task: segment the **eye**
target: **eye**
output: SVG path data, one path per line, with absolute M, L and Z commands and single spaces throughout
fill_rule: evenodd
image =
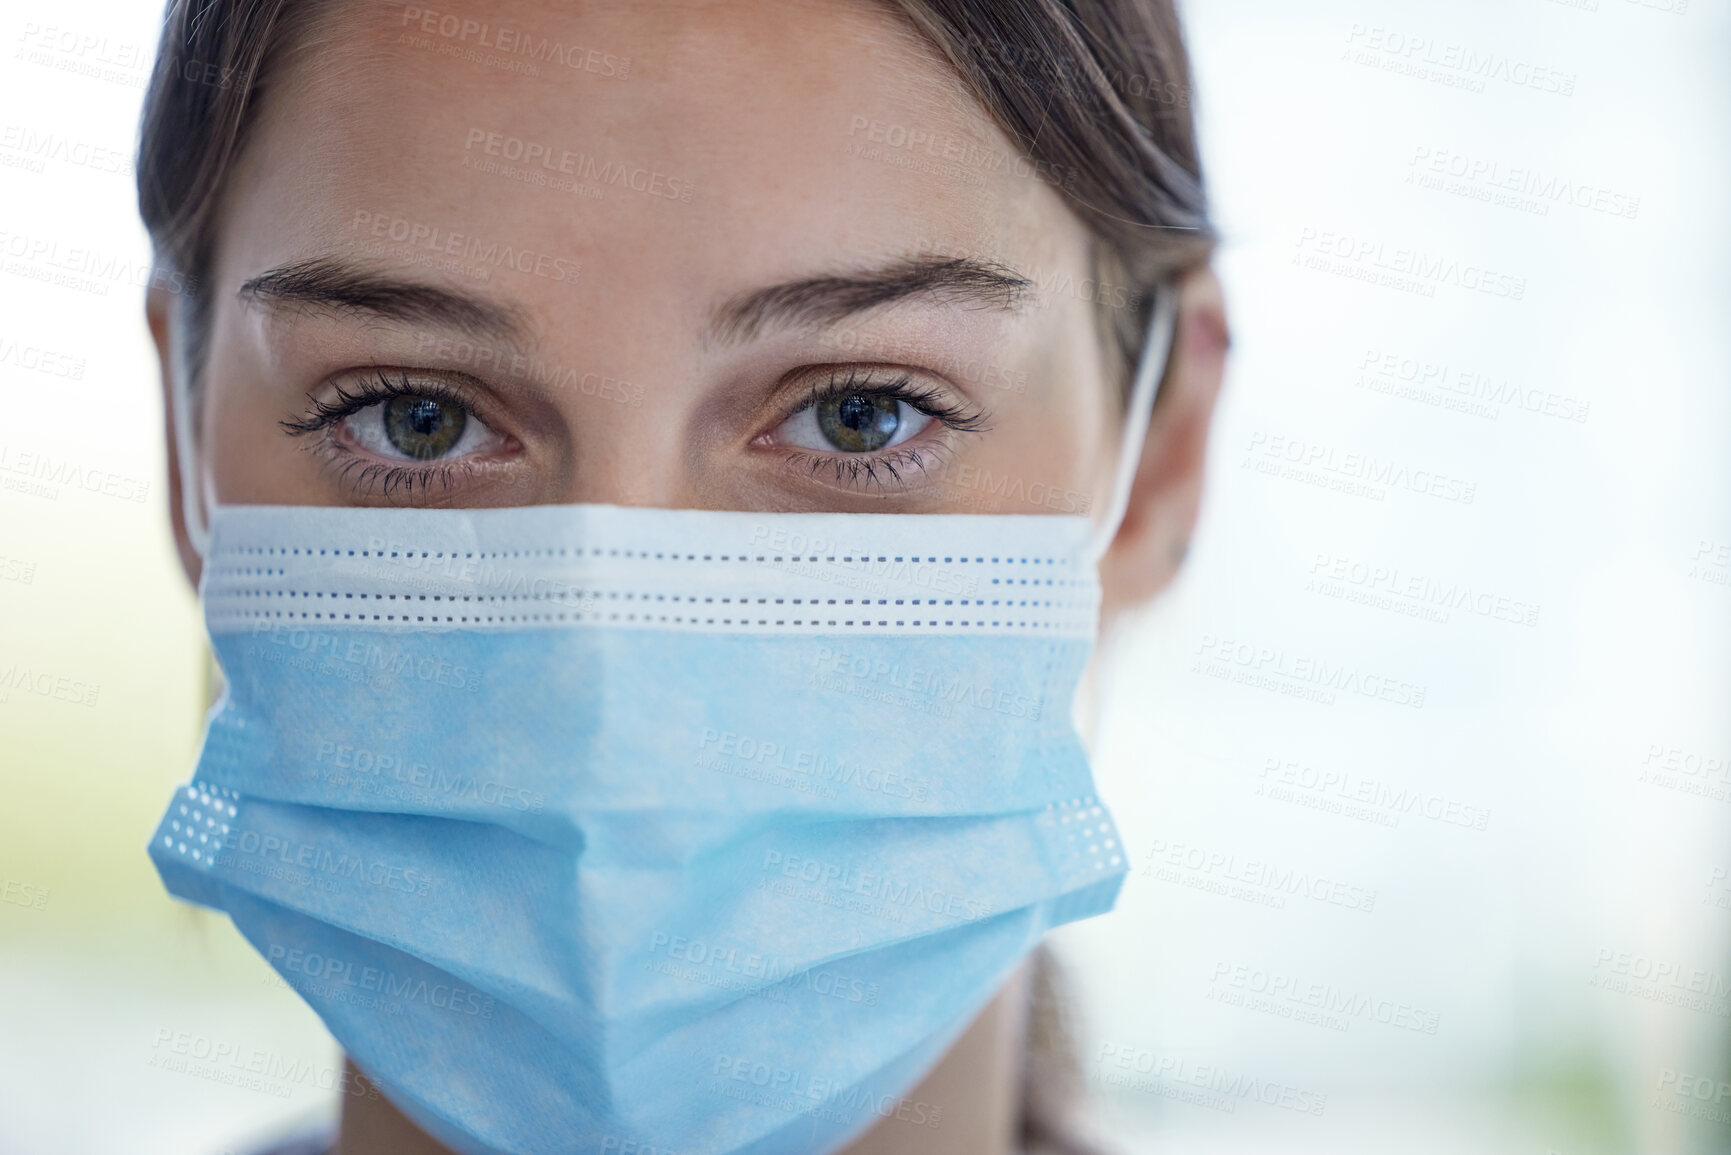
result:
M 778 442 L 801 449 L 848 453 L 868 453 L 898 446 L 925 430 L 935 418 L 886 389 L 843 389 L 816 397 L 782 424 L 773 435 Z
M 369 404 L 359 405 L 335 423 L 337 434 L 357 448 L 387 461 L 429 462 L 465 456 L 494 448 L 501 439 L 456 398 L 405 390 Z
M 436 486 L 448 494 L 464 483 L 482 484 L 500 477 L 499 469 L 511 469 L 523 446 L 509 434 L 498 432 L 476 414 L 487 409 L 485 386 L 415 370 L 376 368 L 330 383 L 329 396 L 308 395 L 308 410 L 278 422 L 288 436 L 313 438 L 307 448 L 331 468 L 335 479 L 352 490 L 357 500 L 394 497 L 407 500 Z
M 382 405 L 381 422 L 385 435 L 391 446 L 406 456 L 416 460 L 431 460 L 442 456 L 460 441 L 467 423 L 467 413 L 462 408 L 437 399 L 424 397 L 395 397 Z

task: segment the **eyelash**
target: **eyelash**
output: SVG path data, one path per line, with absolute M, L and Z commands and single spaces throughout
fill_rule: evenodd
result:
M 382 369 L 353 391 L 337 384 L 334 402 L 312 397 L 307 415 L 285 419 L 278 423 L 290 436 L 324 435 L 313 451 L 331 460 L 345 454 L 349 458 L 342 464 L 337 480 L 352 479 L 358 491 L 369 494 L 376 487 L 384 497 L 401 488 L 412 494 L 418 484 L 424 492 L 436 483 L 448 490 L 455 480 L 470 476 L 477 470 L 472 460 L 409 466 L 388 462 L 369 462 L 338 446 L 330 434 L 342 420 L 371 406 L 401 396 L 434 399 L 457 407 L 474 416 L 473 400 L 456 388 L 433 378 L 414 382 L 405 371 L 399 371 L 395 381 Z
M 472 401 L 463 391 L 436 379 L 412 380 L 406 371 L 398 371 L 395 379 L 382 369 L 353 389 L 337 384 L 334 401 L 312 398 L 308 413 L 278 422 L 289 436 L 324 435 L 314 451 L 331 459 L 346 455 L 338 480 L 353 478 L 356 488 L 367 493 L 376 487 L 384 497 L 401 488 L 412 494 L 417 484 L 424 492 L 436 484 L 446 488 L 477 471 L 473 462 L 463 461 L 410 466 L 387 462 L 370 462 L 338 446 L 330 434 L 347 417 L 398 396 L 431 398 L 474 413 Z M 778 425 L 836 395 L 851 394 L 902 401 L 955 433 L 980 433 L 990 429 L 986 410 L 950 402 L 936 389 L 911 385 L 912 374 L 901 373 L 891 380 L 874 382 L 856 366 L 812 381 L 806 399 L 783 415 Z M 785 463 L 816 475 L 829 467 L 836 482 L 865 488 L 891 484 L 904 485 L 903 472 L 926 468 L 926 455 L 948 447 L 912 445 L 874 454 L 822 454 L 800 448 L 789 454 Z
M 782 417 L 783 422 L 836 395 L 851 394 L 902 401 L 956 433 L 986 432 L 989 428 L 987 411 L 947 402 L 938 390 L 911 386 L 911 374 L 903 373 L 887 382 L 871 383 L 869 373 L 863 378 L 857 366 L 813 381 L 806 399 Z M 913 445 L 874 454 L 822 454 L 803 449 L 792 451 L 785 460 L 789 466 L 807 469 L 812 476 L 830 468 L 837 483 L 865 488 L 888 484 L 903 485 L 902 471 L 924 470 L 927 455 L 948 446 L 922 446 Z

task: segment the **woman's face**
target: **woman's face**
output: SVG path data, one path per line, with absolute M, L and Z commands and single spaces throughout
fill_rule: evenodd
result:
M 434 6 L 344 2 L 288 62 L 227 191 L 220 225 L 200 445 L 217 500 L 230 504 L 491 506 L 574 502 L 771 511 L 1086 513 L 1105 503 L 1120 412 L 1104 366 L 1086 234 L 1043 173 L 1036 173 L 965 92 L 952 70 L 885 8 L 820 0 L 694 5 L 631 0 L 557 7 L 528 0 L 433 0 Z

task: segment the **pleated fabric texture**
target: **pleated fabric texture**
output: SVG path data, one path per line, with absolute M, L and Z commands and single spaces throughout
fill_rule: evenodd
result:
M 171 893 L 223 911 L 397 1105 L 444 1144 L 471 1155 L 635 1150 L 707 1155 L 831 1151 L 871 1125 L 942 1129 L 942 1107 L 906 1095 L 1050 927 L 1110 909 L 1127 869 L 1116 831 L 1097 799 L 1070 707 L 1093 641 L 1100 597 L 1083 518 L 1049 516 L 761 514 L 574 505 L 474 511 L 228 507 L 217 509 L 200 597 L 227 689 L 211 716 L 194 779 L 171 800 L 149 851 Z

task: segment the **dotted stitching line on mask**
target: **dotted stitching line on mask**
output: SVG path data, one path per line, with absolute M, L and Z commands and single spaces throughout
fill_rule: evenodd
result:
M 961 564 L 1012 564 L 1070 566 L 1073 559 L 1061 557 L 992 557 L 893 555 L 844 555 L 686 554 L 597 547 L 568 549 L 469 552 L 447 551 L 381 550 L 298 547 L 224 547 L 213 555 L 218 560 L 230 556 L 341 556 L 382 558 L 459 559 L 477 560 L 543 557 L 617 557 L 646 560 L 796 563 L 837 562 L 897 562 Z
M 895 599 L 796 597 L 688 595 L 571 589 L 556 592 L 529 594 L 456 595 L 337 591 L 244 589 L 223 590 L 223 596 L 231 598 L 298 598 L 343 600 L 404 601 L 497 604 L 516 602 L 558 602 L 616 599 L 697 604 L 750 605 L 879 605 L 1007 607 L 1061 609 L 1081 609 L 1085 603 L 1051 599 L 942 599 L 899 598 Z
M 1079 625 L 1082 618 L 1072 621 L 938 619 L 926 620 L 814 619 L 722 618 L 628 612 L 495 615 L 375 614 L 344 612 L 262 610 L 254 611 L 232 610 L 211 615 L 217 623 L 250 622 L 278 620 L 340 624 L 344 622 L 390 622 L 459 625 L 608 622 L 741 626 L 864 627 L 912 626 L 926 628 L 947 627 L 1003 627 L 1057 629 Z
M 241 568 L 228 568 L 228 570 L 211 570 L 211 580 L 214 584 L 232 578 L 287 577 L 287 570 L 241 570 Z M 1051 587 L 1076 587 L 1083 583 L 1065 578 L 992 578 L 992 585 L 1051 585 Z M 531 594 L 475 594 L 476 599 L 502 599 L 502 597 L 536 597 Z M 230 589 L 230 587 L 219 587 L 214 591 L 231 596 L 238 594 L 248 594 L 251 590 Z M 434 602 L 443 597 L 449 601 L 457 601 L 457 594 L 433 594 Z M 432 580 L 422 580 L 419 585 L 436 585 L 436 578 Z M 455 584 L 466 584 L 463 578 L 449 578 Z M 386 597 L 388 594 L 371 594 L 374 597 Z M 419 594 L 423 602 L 429 594 Z M 402 597 L 414 597 L 416 594 L 402 594 Z M 472 597 L 464 596 L 461 601 L 468 601 Z M 607 597 L 618 597 L 615 591 Z M 538 580 L 554 580 L 554 578 L 538 578 Z M 977 604 L 987 604 L 982 598 Z M 878 604 L 891 604 L 880 600 Z M 412 580 L 412 577 L 406 577 L 402 580 Z M 357 594 L 361 597 L 367 597 L 367 594 Z M 822 578 L 809 578 L 813 580 L 822 580 Z M 339 594 L 328 594 L 333 598 Z M 369 576 L 377 579 L 377 574 Z M 763 601 L 762 597 L 758 597 L 758 601 Z M 921 604 L 916 598 L 915 604 Z M 935 598 L 930 604 L 936 604 Z M 393 598 L 397 594 L 389 594 Z M 961 604 L 969 604 L 967 600 Z M 834 604 L 833 598 L 829 604 Z M 820 601 L 814 597 L 813 601 Z M 847 604 L 853 604 L 851 600 Z M 902 604 L 899 600 L 896 604 Z M 953 604 L 948 602 L 942 604 Z

